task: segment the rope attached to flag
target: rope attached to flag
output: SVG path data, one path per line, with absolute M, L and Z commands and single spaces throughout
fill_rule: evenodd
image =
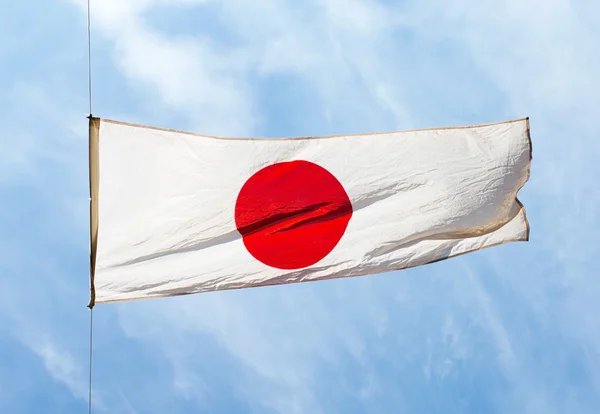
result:
M 90 308 L 89 339 L 89 384 L 88 407 L 88 414 L 91 414 L 92 406 L 92 358 L 93 336 L 93 308 Z
M 91 53 L 91 17 L 90 0 L 87 0 L 87 26 L 88 48 L 88 83 L 89 105 L 89 116 L 92 117 L 92 76 Z

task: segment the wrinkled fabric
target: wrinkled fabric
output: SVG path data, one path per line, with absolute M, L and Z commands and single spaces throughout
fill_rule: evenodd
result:
M 262 139 L 218 138 L 94 118 L 98 140 L 95 145 L 98 179 L 92 190 L 92 204 L 97 206 L 97 240 L 92 240 L 93 268 L 92 286 L 96 303 L 102 303 L 373 274 L 422 265 L 506 242 L 529 240 L 529 224 L 517 194 L 529 178 L 531 151 L 528 118 L 488 125 L 373 134 L 302 138 Z

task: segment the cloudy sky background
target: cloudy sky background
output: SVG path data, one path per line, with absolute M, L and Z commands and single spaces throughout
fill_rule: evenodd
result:
M 492 122 L 530 116 L 534 158 L 531 179 L 520 194 L 532 226 L 531 242 L 509 244 L 419 268 L 376 276 L 97 306 L 94 311 L 94 412 L 118 413 L 544 413 L 598 413 L 600 409 L 600 231 L 599 157 L 600 69 L 600 4 L 592 0 L 381 1 L 373 0 L 92 0 L 94 105 L 95 116 L 218 135 L 271 137 L 381 131 Z M 69 413 L 87 410 L 88 291 L 87 52 L 85 4 L 77 0 L 2 1 L 0 17 L 0 377 L 0 408 L 7 413 Z

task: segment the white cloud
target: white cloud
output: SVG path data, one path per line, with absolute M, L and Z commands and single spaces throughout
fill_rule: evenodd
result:
M 347 3 L 316 2 L 299 5 L 283 1 L 225 1 L 218 4 L 222 22 L 236 38 L 236 43 L 225 47 L 207 35 L 171 36 L 153 29 L 143 13 L 160 2 L 153 1 L 110 1 L 93 5 L 94 34 L 113 40 L 116 63 L 134 86 L 142 90 L 149 87 L 159 93 L 160 103 L 176 109 L 189 117 L 193 128 L 199 128 L 202 132 L 229 135 L 253 134 L 261 126 L 256 124 L 261 115 L 257 108 L 252 80 L 255 72 L 265 76 L 281 73 L 293 76 L 293 82 L 305 83 L 318 92 L 325 108 L 350 122 L 358 110 L 362 113 L 363 122 L 370 122 L 374 126 L 382 119 L 381 110 L 393 119 L 391 127 L 412 125 L 407 111 L 398 98 L 398 84 L 395 80 L 394 61 L 386 59 L 386 47 L 371 47 L 375 44 L 387 45 L 384 36 L 389 29 L 398 24 L 399 18 L 375 2 L 354 1 Z M 203 7 L 203 1 L 180 1 L 169 5 Z M 376 105 L 364 105 L 374 97 Z M 76 2 L 83 8 L 84 2 Z
M 63 350 L 57 349 L 54 344 L 47 339 L 37 338 L 28 343 L 28 346 L 42 359 L 47 370 L 56 380 L 65 384 L 77 398 L 87 401 L 88 394 L 86 385 L 86 378 L 85 373 L 81 366 L 77 363 L 67 351 Z
M 206 37 L 172 37 L 154 30 L 148 26 L 143 14 L 149 7 L 164 3 L 171 7 L 196 4 L 205 2 L 183 0 L 174 2 L 139 0 L 110 0 L 93 3 L 92 20 L 93 36 L 103 36 L 113 42 L 114 47 L 113 54 L 116 64 L 133 86 L 144 91 L 155 100 L 154 104 L 169 107 L 187 115 L 191 125 L 205 133 L 228 135 L 242 134 L 253 127 L 250 88 L 245 84 L 235 55 L 221 48 Z M 84 10 L 86 2 L 74 1 Z

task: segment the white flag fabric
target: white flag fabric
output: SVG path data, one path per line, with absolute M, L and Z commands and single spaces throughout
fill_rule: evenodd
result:
M 90 118 L 91 257 L 92 293 L 90 304 L 170 296 L 211 291 L 365 275 L 417 266 L 507 242 L 529 240 L 529 224 L 517 194 L 529 177 L 531 150 L 528 119 L 476 126 L 343 136 L 269 139 L 222 138 Z

